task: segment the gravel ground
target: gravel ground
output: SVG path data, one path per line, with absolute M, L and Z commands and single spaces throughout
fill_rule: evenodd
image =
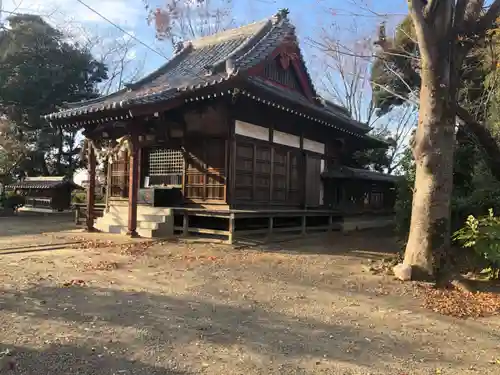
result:
M 0 221 L 0 306 L 0 374 L 168 374 L 179 375 L 202 374 L 390 374 L 500 374 L 500 317 L 477 320 L 460 320 L 439 315 L 422 309 L 418 298 L 414 298 L 415 286 L 363 272 L 362 263 L 381 257 L 395 248 L 393 240 L 378 233 L 365 232 L 349 236 L 335 234 L 257 248 L 235 249 L 226 245 L 197 241 L 159 243 L 148 247 L 139 242 L 128 246 L 120 237 L 51 232 L 46 220 L 45 234 L 22 233 L 17 222 Z M 31 231 L 37 221 L 32 218 Z

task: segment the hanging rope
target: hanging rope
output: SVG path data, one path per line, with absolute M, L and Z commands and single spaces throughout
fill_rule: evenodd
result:
M 92 147 L 95 153 L 97 161 L 101 163 L 106 161 L 111 163 L 117 160 L 117 157 L 120 151 L 126 151 L 130 154 L 132 150 L 132 145 L 131 141 L 130 136 L 126 136 L 119 139 L 116 145 L 113 144 L 114 141 L 110 141 L 110 145 L 96 145 L 93 140 L 87 138 L 84 143 L 81 154 L 82 160 L 87 160 L 88 153 Z

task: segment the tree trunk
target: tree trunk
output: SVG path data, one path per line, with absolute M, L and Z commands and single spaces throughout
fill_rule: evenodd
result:
M 450 204 L 453 181 L 453 157 L 455 121 L 455 114 L 452 102 L 454 95 L 450 95 L 448 70 L 445 62 L 441 66 L 441 74 L 437 74 L 429 67 L 422 69 L 422 86 L 420 96 L 420 105 L 419 118 L 414 148 L 414 154 L 416 165 L 416 174 L 411 221 L 410 232 L 405 254 L 404 264 L 412 266 L 412 279 L 425 279 L 434 278 L 442 269 L 450 244 Z

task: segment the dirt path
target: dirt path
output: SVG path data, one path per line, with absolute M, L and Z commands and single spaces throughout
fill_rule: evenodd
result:
M 412 296 L 414 287 L 362 272 L 360 263 L 383 255 L 394 248 L 392 241 L 374 234 L 366 233 L 360 237 L 333 235 L 326 239 L 317 237 L 258 249 L 235 249 L 222 245 L 206 243 L 163 243 L 147 249 L 146 255 L 134 256 L 134 249 L 124 245 L 91 249 L 57 249 L 53 251 L 0 255 L 0 350 L 9 349 L 13 355 L 3 357 L 2 368 L 15 367 L 16 373 L 27 374 L 246 374 L 500 374 L 500 318 L 464 321 L 442 316 L 423 310 Z M 47 235 L 70 243 L 78 238 Z

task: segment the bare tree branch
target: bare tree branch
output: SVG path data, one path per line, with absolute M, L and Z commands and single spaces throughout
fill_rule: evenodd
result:
M 500 12 L 500 0 L 495 0 L 491 5 L 484 16 L 482 16 L 476 24 L 478 26 L 474 30 L 477 35 L 484 35 L 487 29 L 491 27 L 498 16 Z M 484 4 L 484 1 L 481 1 L 481 5 Z

